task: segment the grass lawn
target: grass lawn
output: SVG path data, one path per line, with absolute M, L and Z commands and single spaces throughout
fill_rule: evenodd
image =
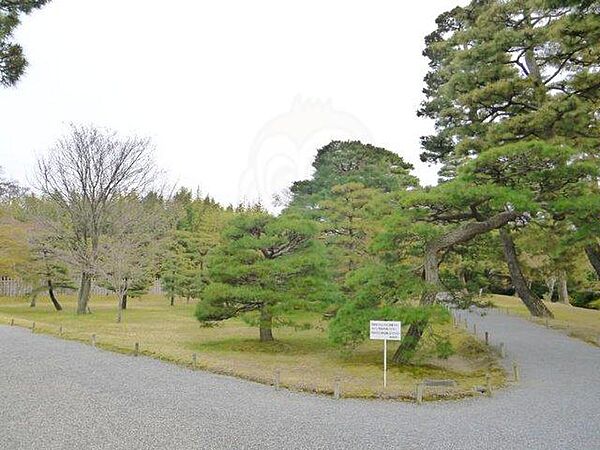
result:
M 545 302 L 546 306 L 551 310 L 556 318 L 548 320 L 548 326 L 552 328 L 560 330 L 571 336 L 582 340 L 596 346 L 600 346 L 600 311 L 596 310 L 575 307 L 559 303 Z M 539 324 L 545 326 L 547 320 L 530 316 L 529 312 L 519 298 L 511 296 L 497 295 L 492 295 L 488 297 L 496 307 L 515 315 L 526 317 Z
M 116 324 L 116 300 L 112 297 L 94 297 L 89 304 L 94 314 L 79 316 L 75 314 L 75 297 L 60 297 L 65 311 L 55 312 L 45 297 L 39 296 L 37 308 L 29 308 L 27 300 L 16 298 L 0 298 L 0 322 L 7 325 L 14 318 L 16 326 L 31 327 L 32 321 L 36 321 L 35 332 L 58 335 L 59 327 L 63 327 L 62 338 L 87 342 L 91 342 L 91 335 L 95 334 L 98 347 L 124 353 L 132 353 L 135 343 L 139 341 L 142 354 L 192 368 L 192 354 L 197 354 L 197 368 L 235 376 L 268 384 L 273 383 L 276 371 L 280 371 L 281 385 L 290 389 L 331 394 L 336 378 L 340 377 L 342 397 L 378 397 L 408 399 L 413 397 L 416 383 L 423 379 L 455 379 L 458 387 L 426 389 L 425 398 L 457 398 L 474 394 L 473 386 L 484 386 L 486 373 L 490 373 L 495 387 L 505 384 L 505 375 L 492 351 L 463 330 L 453 328 L 451 324 L 437 327 L 436 332 L 449 336 L 457 353 L 444 361 L 432 356 L 427 340 L 411 365 L 397 366 L 389 363 L 395 344 L 388 342 L 388 388 L 384 391 L 382 385 L 382 364 L 383 343 L 379 341 L 368 341 L 351 354 L 344 355 L 327 341 L 327 322 L 314 314 L 298 313 L 297 322 L 311 322 L 312 328 L 304 330 L 282 327 L 274 329 L 275 343 L 258 343 L 258 330 L 239 319 L 230 319 L 213 328 L 202 327 L 193 315 L 195 305 L 179 301 L 171 308 L 166 299 L 158 296 L 147 296 L 141 299 L 130 299 L 123 323 Z

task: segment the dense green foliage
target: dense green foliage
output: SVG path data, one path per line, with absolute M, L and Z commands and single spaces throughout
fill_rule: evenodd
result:
M 261 340 L 272 340 L 271 330 L 273 318 L 285 321 L 285 313 L 297 309 L 318 310 L 328 303 L 335 301 L 335 287 L 329 283 L 329 274 L 323 247 L 315 238 L 317 227 L 309 221 L 285 214 L 277 218 L 259 210 L 251 210 L 239 214 L 232 220 L 223 235 L 224 243 L 215 249 L 208 260 L 208 274 L 211 281 L 197 307 L 196 314 L 200 321 L 218 321 L 253 311 L 261 312 L 258 321 L 261 331 Z
M 330 195 L 333 186 L 351 183 L 359 183 L 364 186 L 386 192 L 390 192 L 418 185 L 418 180 L 408 172 L 413 167 L 395 153 L 385 149 L 356 141 L 334 141 L 318 150 L 313 164 L 314 174 L 310 180 L 300 181 L 294 183 L 291 188 L 294 199 L 292 205 L 310 205 Z
M 429 60 L 431 70 L 426 78 L 425 100 L 418 114 L 436 120 L 437 134 L 423 138 L 423 160 L 445 162 L 450 170 L 468 156 L 478 154 L 494 146 L 526 139 L 541 139 L 557 143 L 568 143 L 582 152 L 597 153 L 600 131 L 596 114 L 600 106 L 600 19 L 598 3 L 533 0 L 484 2 L 474 1 L 464 7 L 458 7 L 438 17 L 436 30 L 427 37 L 425 55 Z
M 0 0 L 0 84 L 7 86 L 11 86 L 15 84 L 25 71 L 27 64 L 22 48 L 19 44 L 12 41 L 13 32 L 20 22 L 19 16 L 22 14 L 28 14 L 33 10 L 41 7 L 50 0 Z
M 220 242 L 220 235 L 231 215 L 230 211 L 226 211 L 209 197 L 202 198 L 198 196 L 194 199 L 190 190 L 182 189 L 174 196 L 174 202 L 178 217 L 175 226 L 166 238 L 163 245 L 164 249 L 160 264 L 159 273 L 163 286 L 167 292 L 173 305 L 175 296 L 180 296 L 188 299 L 198 299 L 208 281 L 206 262 L 208 252 Z
M 600 136 L 597 113 L 600 105 L 599 50 L 600 17 L 598 2 L 528 0 L 524 1 L 473 2 L 440 15 L 437 20 L 437 29 L 426 38 L 425 56 L 429 59 L 430 70 L 425 79 L 425 99 L 418 114 L 435 119 L 436 133 L 423 138 L 421 160 L 443 162 L 441 177 L 457 187 L 443 188 L 462 195 L 465 181 L 476 190 L 484 188 L 496 198 L 492 201 L 481 198 L 463 206 L 476 211 L 479 218 L 468 211 L 444 207 L 448 200 L 440 199 L 435 219 L 438 224 L 486 218 L 478 202 L 483 200 L 497 210 L 509 208 L 519 212 L 519 219 L 510 223 L 521 225 L 533 221 L 545 226 L 551 221 L 561 220 L 571 223 L 562 229 L 577 228 L 577 233 L 568 233 L 570 246 L 577 237 L 594 254 L 597 236 L 591 229 L 600 216 L 595 199 L 598 195 L 597 171 Z M 511 246 L 512 234 L 526 234 L 527 230 L 512 226 L 512 232 L 503 233 L 503 243 Z M 518 277 L 517 260 L 509 261 L 513 277 Z M 576 205 L 584 203 L 591 207 L 583 215 Z M 519 294 L 530 297 L 526 290 Z

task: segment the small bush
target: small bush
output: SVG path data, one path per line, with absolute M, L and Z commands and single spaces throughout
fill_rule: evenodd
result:
M 600 299 L 600 291 L 586 290 L 581 291 L 571 292 L 572 300 L 572 305 L 585 308 L 592 308 L 594 307 L 590 304 Z

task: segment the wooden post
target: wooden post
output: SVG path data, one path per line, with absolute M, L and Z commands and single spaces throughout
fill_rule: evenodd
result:
M 279 369 L 275 371 L 274 378 L 274 383 L 275 389 L 279 389 L 280 387 L 281 376 L 281 372 Z
M 423 396 L 424 384 L 421 382 L 420 382 L 416 384 L 415 389 L 415 399 L 417 404 L 421 404 L 423 400 Z
M 486 330 L 485 335 L 485 344 L 488 345 L 489 345 L 489 334 Z
M 13 326 L 14 326 L 14 318 L 11 318 L 11 320 L 10 325 Z
M 473 325 L 473 333 L 476 337 L 477 333 L 477 328 L 475 322 Z
M 196 368 L 197 362 L 197 357 L 196 353 L 193 353 L 192 356 L 192 367 L 195 368 Z
M 32 327 L 31 329 L 32 333 L 35 332 L 35 325 L 36 325 L 35 321 L 33 322 L 32 323 Z
M 518 382 L 520 378 L 519 375 L 519 369 L 517 364 L 516 361 L 513 360 L 513 369 L 514 381 L 517 382 Z
M 500 343 L 499 345 L 499 349 L 500 357 L 503 358 L 505 357 L 505 354 L 504 343 Z
M 487 396 L 492 396 L 492 389 L 491 378 L 490 373 L 486 373 L 486 392 Z
M 510 311 L 508 307 L 506 309 L 506 314 L 509 315 L 510 315 Z
M 138 356 L 139 354 L 139 344 L 140 343 L 136 342 L 134 348 L 134 356 Z
M 60 325 L 59 330 L 59 336 L 62 336 L 63 332 L 63 327 L 64 326 Z
M 337 377 L 334 382 L 334 399 L 338 400 L 340 397 L 341 392 L 340 391 L 340 379 L 341 378 Z
M 546 316 L 545 323 L 546 328 L 549 328 L 549 320 Z
M 91 345 L 94 347 L 96 347 L 96 336 L 97 335 L 93 334 L 91 336 Z

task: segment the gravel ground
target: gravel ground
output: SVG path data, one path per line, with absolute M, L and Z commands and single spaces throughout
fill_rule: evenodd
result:
M 483 317 L 476 313 L 467 314 L 470 328 L 475 321 L 479 331 L 489 331 L 493 342 L 505 342 L 508 353 L 507 364 L 515 358 L 521 367 L 521 382 L 492 396 L 459 401 L 426 403 L 422 405 L 390 401 L 336 400 L 326 397 L 294 393 L 228 377 L 188 370 L 147 358 L 136 358 L 107 352 L 82 344 L 31 333 L 21 328 L 0 326 L 0 449 L 36 449 L 267 448 L 529 449 L 600 449 L 600 350 L 554 331 L 493 311 Z

